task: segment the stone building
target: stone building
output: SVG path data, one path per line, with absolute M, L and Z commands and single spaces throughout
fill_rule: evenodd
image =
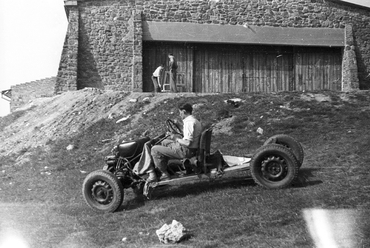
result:
M 51 77 L 28 82 L 12 86 L 10 90 L 8 90 L 9 95 L 8 97 L 10 101 L 10 111 L 12 112 L 38 98 L 51 97 L 55 95 L 56 77 Z
M 152 73 L 159 64 L 164 64 L 166 69 L 162 79 L 167 82 L 168 59 L 167 54 L 172 52 L 178 61 L 178 82 L 184 92 L 243 92 L 262 91 L 266 92 L 292 90 L 337 90 L 370 89 L 370 8 L 337 0 L 144 0 L 65 0 L 65 9 L 69 23 L 59 67 L 55 89 L 55 93 L 91 87 L 113 90 L 148 92 L 153 90 L 151 79 Z

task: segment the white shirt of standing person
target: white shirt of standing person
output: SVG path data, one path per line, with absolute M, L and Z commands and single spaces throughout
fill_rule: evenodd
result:
M 161 87 L 160 78 L 161 71 L 162 71 L 164 67 L 162 66 L 158 66 L 160 67 L 157 67 L 155 71 L 153 73 L 153 77 L 157 77 L 157 81 L 159 85 L 159 87 Z
M 156 77 L 160 77 L 160 74 L 163 68 L 163 66 L 160 66 L 153 72 L 153 76 Z

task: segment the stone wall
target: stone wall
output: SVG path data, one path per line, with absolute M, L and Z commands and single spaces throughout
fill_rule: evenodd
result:
M 56 94 L 67 91 L 72 90 L 77 90 L 78 68 L 79 28 L 79 12 L 78 7 L 76 1 L 69 1 L 66 5 L 67 15 L 69 23 L 65 40 L 62 51 L 62 53 L 58 71 L 57 79 L 57 83 L 55 89 Z
M 50 77 L 52 78 L 47 78 L 35 81 L 33 81 L 21 84 L 15 85 L 11 87 L 11 97 L 10 108 L 11 112 L 37 98 L 48 97 L 54 96 L 55 94 L 56 77 Z
M 132 10 L 134 9 L 133 1 L 87 1 L 79 5 L 80 19 L 80 26 L 79 35 L 80 39 L 78 59 L 79 60 L 78 69 L 78 88 L 91 87 L 113 90 L 131 90 L 133 51 L 134 39 Z
M 284 27 L 333 28 L 345 28 L 347 24 L 352 27 L 353 45 L 348 47 L 354 52 L 348 57 L 357 60 L 359 82 L 360 88 L 365 89 L 370 88 L 370 9 L 344 3 L 333 0 L 214 0 L 191 0 L 187 1 L 169 0 L 78 0 L 78 10 L 80 19 L 79 26 L 78 79 L 76 88 L 94 87 L 117 90 L 127 90 L 140 91 L 142 83 L 142 35 L 141 21 L 147 21 L 209 23 L 225 25 L 250 25 Z

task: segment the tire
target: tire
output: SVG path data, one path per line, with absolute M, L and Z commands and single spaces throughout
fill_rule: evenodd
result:
M 82 191 L 84 199 L 86 202 L 92 209 L 107 212 L 114 212 L 119 208 L 122 203 L 124 196 L 124 192 L 123 187 L 121 183 L 114 174 L 108 171 L 104 170 L 98 170 L 92 172 L 88 174 L 83 183 Z
M 289 186 L 296 178 L 299 170 L 298 161 L 296 157 L 289 148 L 282 145 L 276 144 L 268 144 L 261 147 L 256 151 L 251 160 L 250 165 L 250 169 L 252 177 L 257 184 L 263 187 L 270 189 L 276 189 L 285 188 Z
M 276 143 L 274 144 L 279 144 L 287 147 L 291 150 L 296 157 L 299 163 L 298 167 L 300 168 L 302 166 L 304 158 L 304 151 L 302 145 L 297 141 L 295 139 L 288 135 L 283 134 L 279 134 L 271 137 L 264 142 L 264 145 L 271 144 Z

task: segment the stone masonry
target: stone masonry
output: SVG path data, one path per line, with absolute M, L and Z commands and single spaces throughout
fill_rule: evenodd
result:
M 11 99 L 10 108 L 11 112 L 35 99 L 35 98 L 50 97 L 54 96 L 54 92 L 56 83 L 56 77 L 50 77 L 52 78 L 47 78 L 35 81 L 28 82 L 23 84 L 19 84 L 11 87 Z
M 370 9 L 333 0 L 189 0 L 185 1 L 171 0 L 84 0 L 64 1 L 69 22 L 69 27 L 66 37 L 66 42 L 61 59 L 56 88 L 56 93 L 87 87 L 94 87 L 104 89 L 130 91 L 142 91 L 142 21 L 175 22 L 188 22 L 201 24 L 208 23 L 223 25 L 240 25 L 244 24 L 262 26 L 306 28 L 340 28 L 346 30 L 345 45 L 343 49 L 343 90 L 362 89 L 370 89 Z

